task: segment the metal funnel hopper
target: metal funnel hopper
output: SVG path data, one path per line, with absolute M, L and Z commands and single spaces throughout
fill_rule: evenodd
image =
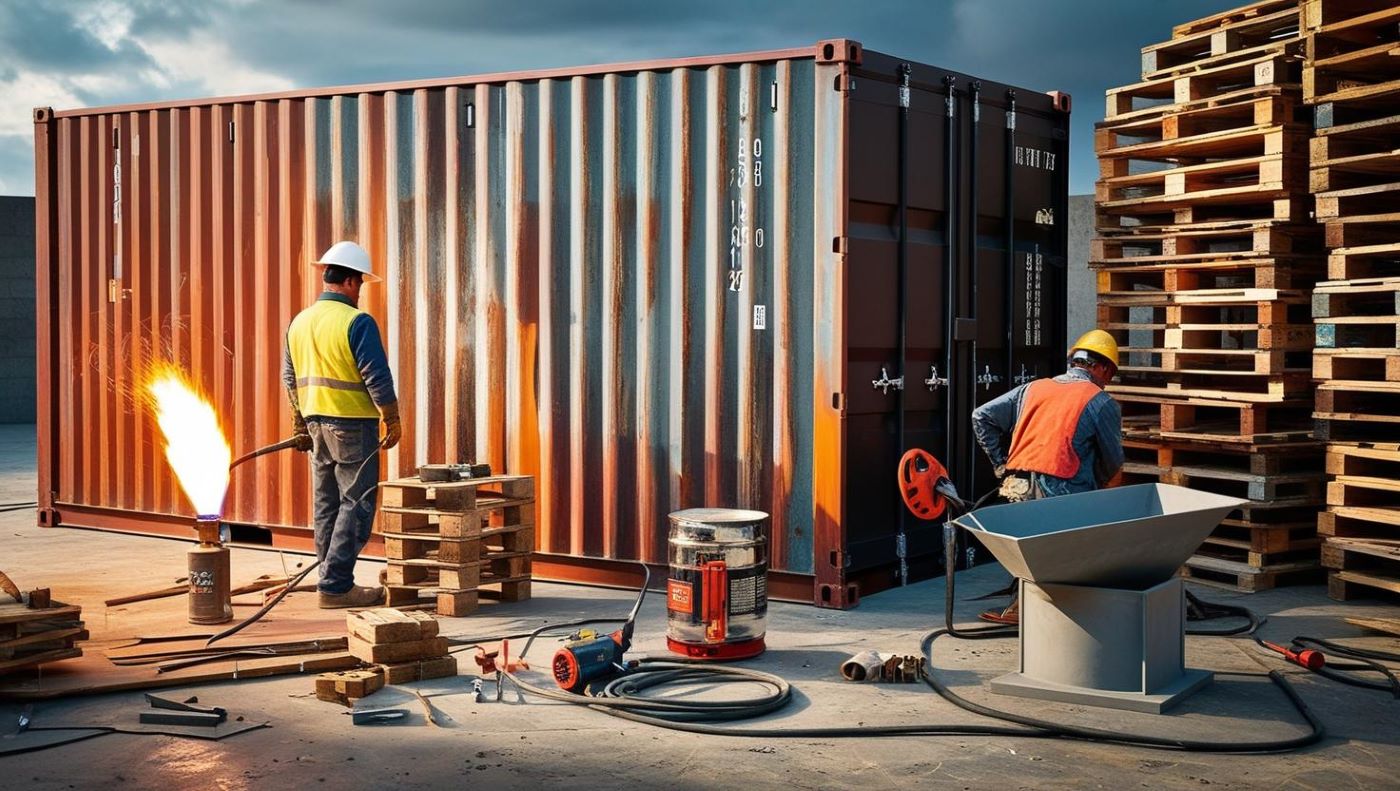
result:
M 1040 584 L 1068 584 L 1144 591 L 1172 577 L 1227 513 L 1248 501 L 1166 484 L 1143 484 L 983 508 L 955 519 L 956 523 L 971 532 L 1014 576 Z

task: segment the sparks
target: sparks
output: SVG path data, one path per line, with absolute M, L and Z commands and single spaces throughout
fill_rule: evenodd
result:
M 231 450 L 212 405 L 189 380 L 185 372 L 171 363 L 155 365 L 144 383 L 152 411 L 165 439 L 165 455 L 182 489 L 199 516 L 216 516 L 221 514 L 228 484 Z

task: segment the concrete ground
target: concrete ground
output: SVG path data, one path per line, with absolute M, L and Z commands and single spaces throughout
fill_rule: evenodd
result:
M 1400 786 L 1400 703 L 1385 694 L 1341 686 L 1276 661 L 1244 640 L 1193 636 L 1187 641 L 1190 664 L 1220 672 L 1214 684 L 1166 716 L 1153 716 L 1002 697 L 984 691 L 983 682 L 1014 667 L 1015 641 L 938 642 L 935 658 L 942 677 L 960 693 L 985 705 L 1067 723 L 1181 738 L 1236 740 L 1286 738 L 1303 732 L 1281 692 L 1257 675 L 1264 669 L 1283 670 L 1329 730 L 1325 742 L 1300 752 L 1269 756 L 1186 753 L 1012 736 L 786 739 L 695 736 L 618 720 L 595 711 L 507 693 L 503 702 L 476 703 L 468 692 L 475 667 L 463 652 L 458 677 L 413 685 L 432 697 L 445 727 L 427 725 L 414 698 L 401 688 L 387 688 L 360 705 L 402 706 L 414 712 L 406 725 L 354 727 L 341 707 L 310 697 L 311 678 L 302 676 L 224 682 L 169 690 L 171 697 L 190 695 L 271 727 L 212 742 L 151 735 L 115 735 L 0 759 L 4 785 L 32 789 L 88 787 L 250 787 L 423 788 L 467 781 L 497 787 L 787 787 L 812 788 L 941 785 L 960 789 L 1186 787 L 1379 788 Z M 839 680 L 838 662 L 862 647 L 917 653 L 920 638 L 941 620 L 944 584 L 937 579 L 864 599 L 858 609 L 842 612 L 788 604 L 770 605 L 767 653 L 748 665 L 785 676 L 796 688 L 794 703 L 760 723 L 783 728 L 924 723 L 997 724 L 955 708 L 922 685 L 859 685 Z M 0 566 L 23 587 L 52 586 L 56 599 L 79 599 L 94 636 L 114 637 L 143 605 L 104 609 L 102 598 L 165 585 L 183 573 L 186 544 L 170 540 L 78 530 L 36 528 L 32 512 L 0 513 Z M 1241 602 L 1269 617 L 1264 636 L 1281 640 L 1300 633 L 1397 651 L 1396 639 L 1362 634 L 1341 620 L 1344 615 L 1400 616 L 1395 605 L 1333 602 L 1316 586 L 1241 595 L 1201 588 L 1208 600 Z M 626 614 L 630 592 L 537 583 L 534 597 L 526 603 L 486 605 L 470 618 L 443 619 L 443 634 L 482 636 L 577 618 Z M 37 702 L 34 724 L 132 724 L 145 704 L 137 691 Z M 0 427 L 0 503 L 34 499 L 32 427 Z M 969 623 L 981 603 L 965 599 L 1003 585 L 1006 574 L 993 565 L 958 575 L 958 620 Z M 664 655 L 664 601 L 651 595 L 639 618 L 637 654 Z M 283 569 L 276 552 L 234 549 L 234 580 Z M 21 703 L 0 700 L 0 751 L 47 735 L 14 735 Z M 282 620 L 308 611 L 311 594 L 293 594 Z M 187 632 L 177 601 L 164 633 Z M 555 645 L 547 639 L 530 652 L 541 666 Z M 358 571 L 363 583 L 373 580 L 380 565 L 365 560 Z

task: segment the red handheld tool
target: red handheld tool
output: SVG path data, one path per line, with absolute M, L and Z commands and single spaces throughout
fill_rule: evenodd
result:
M 1262 645 L 1283 655 L 1286 660 L 1310 670 L 1316 671 L 1324 667 L 1326 661 L 1324 653 L 1311 649 L 1303 649 L 1298 652 L 1277 644 L 1260 640 Z

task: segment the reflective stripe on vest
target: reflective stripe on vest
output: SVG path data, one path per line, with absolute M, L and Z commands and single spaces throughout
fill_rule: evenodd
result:
M 355 418 L 378 418 L 379 414 L 364 383 L 349 343 L 350 324 L 363 312 L 338 300 L 322 299 L 302 311 L 292 321 L 287 332 L 287 343 L 295 374 L 298 398 L 304 416 Z
M 1083 412 L 1092 399 L 1102 391 L 1098 386 L 1089 381 L 1057 382 L 1053 378 L 1033 381 L 1027 388 L 1014 432 L 1006 469 L 1039 473 L 1063 479 L 1073 478 L 1079 470 L 1081 461 L 1073 447 L 1073 439 Z

